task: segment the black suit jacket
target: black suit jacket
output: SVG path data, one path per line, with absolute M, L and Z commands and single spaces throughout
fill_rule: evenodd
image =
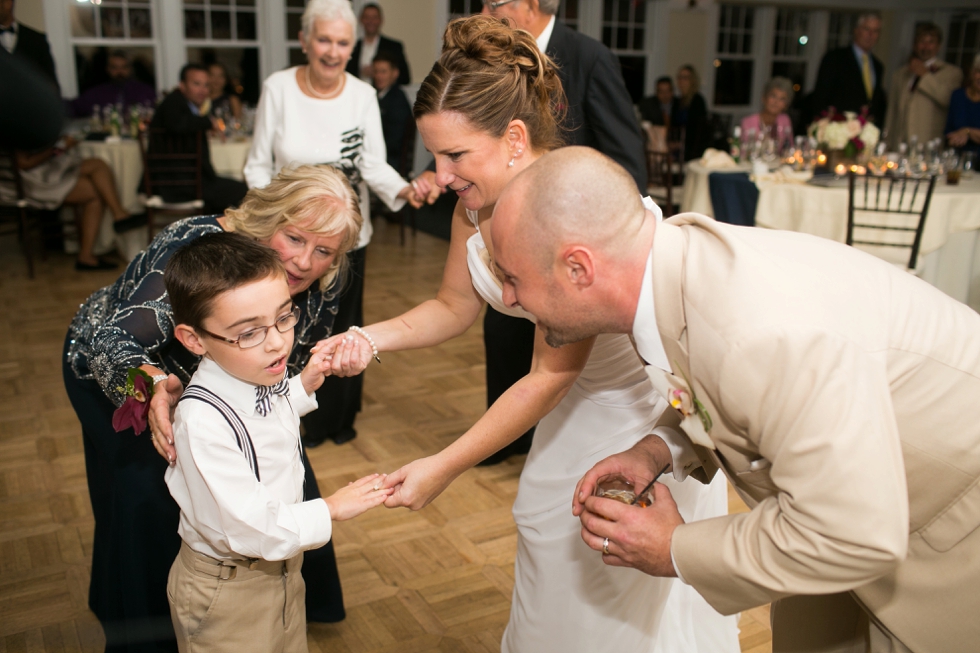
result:
M 667 124 L 660 102 L 656 95 L 652 95 L 643 99 L 638 106 L 642 119 L 647 121 L 654 125 L 663 126 Z M 672 123 L 677 114 L 675 108 L 678 104 L 678 100 L 675 96 L 671 102 L 670 118 Z
M 186 98 L 180 90 L 176 89 L 170 93 L 166 97 L 156 109 L 150 125 L 151 129 L 163 129 L 172 134 L 179 135 L 191 135 L 197 132 L 203 132 L 202 137 L 202 179 L 209 180 L 217 177 L 212 166 L 206 132 L 212 128 L 211 121 L 207 116 L 198 116 L 192 113 Z M 190 142 L 187 147 L 193 147 Z
M 566 126 L 569 130 L 567 139 L 570 144 L 590 146 L 615 160 L 633 176 L 639 188 L 645 193 L 647 182 L 645 156 L 638 123 L 634 115 L 632 102 L 622 77 L 618 60 L 603 44 L 568 27 L 556 20 L 546 52 L 559 66 L 559 74 L 568 102 Z
M 25 59 L 29 61 L 47 76 L 54 85 L 58 86 L 54 62 L 46 35 L 17 22 L 17 40 L 12 54 Z
M 832 106 L 839 111 L 851 111 L 859 113 L 864 106 L 869 106 L 869 114 L 877 127 L 883 128 L 886 108 L 886 96 L 882 85 L 884 80 L 884 67 L 881 61 L 872 54 L 871 59 L 876 79 L 872 97 L 869 102 L 864 85 L 862 72 L 851 45 L 826 52 L 821 62 L 815 87 L 810 99 L 811 119 L 817 117 L 823 111 Z
M 411 171 L 401 170 L 401 158 L 403 142 L 409 122 L 413 120 L 411 107 L 403 90 L 397 84 L 392 86 L 384 96 L 378 100 L 381 117 L 383 133 L 386 145 L 387 157 L 388 164 L 400 173 L 404 175 Z
M 391 52 L 398 63 L 399 73 L 399 77 L 397 81 L 398 85 L 406 85 L 412 82 L 408 63 L 405 57 L 403 44 L 399 41 L 386 37 L 383 35 L 379 35 L 379 42 L 377 52 L 386 51 Z M 346 71 L 355 76 L 360 77 L 359 64 L 363 39 L 359 39 L 354 48 L 346 67 Z

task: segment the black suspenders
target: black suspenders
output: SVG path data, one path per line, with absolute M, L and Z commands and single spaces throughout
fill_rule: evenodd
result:
M 259 469 L 254 447 L 250 436 L 242 420 L 226 402 L 214 393 L 201 386 L 195 385 L 190 385 L 185 390 L 179 401 L 187 399 L 194 399 L 209 404 L 219 412 L 233 430 L 238 448 L 240 449 L 253 472 L 257 481 L 261 481 Z

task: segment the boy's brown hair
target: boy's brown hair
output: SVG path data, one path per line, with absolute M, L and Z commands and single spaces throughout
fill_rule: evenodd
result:
M 183 324 L 196 329 L 202 329 L 204 320 L 210 315 L 214 300 L 221 294 L 255 281 L 278 275 L 285 278 L 286 272 L 277 252 L 269 247 L 239 234 L 228 232 L 219 232 L 204 235 L 182 247 L 169 259 L 164 272 L 164 281 L 173 312 L 174 324 Z

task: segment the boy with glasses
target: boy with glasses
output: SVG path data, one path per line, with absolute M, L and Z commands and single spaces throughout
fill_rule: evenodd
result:
M 303 551 L 324 545 L 331 537 L 331 519 L 347 520 L 383 502 L 390 492 L 379 489 L 384 477 L 374 474 L 353 482 L 327 498 L 303 502 L 303 454 L 300 444 L 299 417 L 317 407 L 314 393 L 324 379 L 325 355 L 314 353 L 302 373 L 290 379 L 285 372 L 298 312 L 290 297 L 285 271 L 275 251 L 234 232 L 204 235 L 177 252 L 167 264 L 164 279 L 173 310 L 176 339 L 203 359 L 181 398 L 175 414 L 174 437 L 178 462 L 166 472 L 166 482 L 181 511 L 178 530 L 183 544 L 169 574 L 168 597 L 180 652 L 264 650 L 306 653 L 305 585 L 300 572 Z

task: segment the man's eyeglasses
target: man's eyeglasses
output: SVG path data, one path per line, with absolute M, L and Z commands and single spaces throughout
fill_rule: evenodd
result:
M 202 328 L 200 330 L 205 334 L 213 338 L 232 344 L 236 344 L 242 349 L 246 349 L 258 346 L 263 343 L 267 336 L 268 330 L 274 327 L 281 333 L 287 332 L 295 327 L 299 319 L 300 310 L 298 306 L 294 306 L 290 312 L 279 317 L 273 325 L 255 328 L 241 334 L 238 338 L 234 339 L 227 338 L 213 333 Z
M 490 12 L 493 12 L 501 6 L 517 1 L 515 0 L 481 0 L 484 7 L 488 8 Z

